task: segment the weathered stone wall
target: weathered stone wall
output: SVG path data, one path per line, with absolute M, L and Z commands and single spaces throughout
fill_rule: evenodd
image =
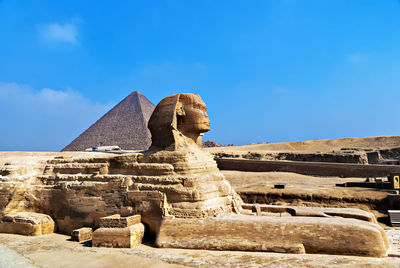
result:
M 308 153 L 298 152 L 218 152 L 212 153 L 216 159 L 223 158 L 228 158 L 258 160 L 282 160 L 295 161 L 318 162 L 345 163 L 364 164 L 368 164 L 368 154 L 364 152 L 356 152 L 353 151 L 349 152 L 338 152 L 326 153 L 312 152 Z

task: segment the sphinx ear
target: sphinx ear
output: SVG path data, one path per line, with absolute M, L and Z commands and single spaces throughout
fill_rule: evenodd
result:
M 179 102 L 176 107 L 176 112 L 178 116 L 185 116 L 185 111 L 182 103 Z

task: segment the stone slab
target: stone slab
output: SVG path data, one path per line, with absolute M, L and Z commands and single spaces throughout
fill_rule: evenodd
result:
M 0 220 L 0 233 L 8 233 L 26 235 L 35 236 L 53 233 L 55 224 L 51 217 L 45 214 L 36 213 L 32 212 L 15 212 L 3 216 Z
M 286 217 L 264 216 L 230 215 L 229 216 L 211 217 L 203 219 L 176 218 L 168 217 L 162 221 L 156 241 L 156 246 L 161 247 L 196 249 L 231 250 L 254 251 L 265 251 L 295 253 L 320 253 L 340 255 L 352 255 L 382 257 L 388 255 L 389 243 L 384 231 L 379 225 L 365 221 L 355 219 L 334 217 L 330 218 L 316 217 Z
M 122 217 L 118 214 L 116 214 L 109 216 L 100 218 L 100 220 L 99 224 L 101 228 L 123 228 L 128 227 L 135 224 L 141 223 L 141 215 L 135 215 L 126 217 Z
M 144 226 L 142 223 L 138 223 L 125 228 L 100 228 L 94 231 L 93 235 L 92 246 L 97 247 L 103 247 L 124 248 L 132 248 L 137 246 L 141 244 L 143 239 L 144 231 Z

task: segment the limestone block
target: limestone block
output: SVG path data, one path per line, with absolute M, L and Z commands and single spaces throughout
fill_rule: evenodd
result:
M 15 213 L 7 214 L 0 219 L 0 233 L 8 233 L 26 235 L 37 236 L 39 235 L 50 234 L 54 232 L 54 222 L 51 217 L 45 214 L 36 213 L 30 212 L 17 212 Z
M 211 217 L 203 219 L 189 218 L 166 218 L 162 221 L 156 241 L 156 246 L 177 248 L 200 249 L 258 251 L 266 251 L 296 253 L 321 253 L 341 255 L 355 255 L 380 257 L 387 256 L 389 244 L 384 230 L 377 224 L 355 219 L 334 217 L 330 218 L 316 217 L 281 217 L 267 216 L 227 215 L 228 216 Z
M 103 247 L 124 248 L 132 248 L 137 246 L 141 244 L 143 239 L 144 231 L 144 226 L 142 223 L 138 223 L 125 228 L 100 228 L 94 231 L 93 234 L 92 246 L 97 247 Z
M 71 235 L 71 239 L 75 241 L 82 242 L 92 240 L 93 232 L 92 228 L 86 227 L 82 228 L 73 230 Z
M 99 224 L 101 228 L 123 228 L 128 227 L 135 224 L 141 223 L 141 215 L 135 215 L 126 217 L 122 217 L 118 214 L 100 218 L 100 222 Z

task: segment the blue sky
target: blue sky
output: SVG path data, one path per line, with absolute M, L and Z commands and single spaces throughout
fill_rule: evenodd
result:
M 254 142 L 273 142 L 325 138 L 357 137 L 400 134 L 400 2 L 396 0 L 327 0 L 197 1 L 191 0 L 173 1 L 46 1 L 0 0 L 0 150 L 58 151 L 71 141 L 117 103 L 134 90 L 138 90 L 155 104 L 168 95 L 180 92 L 198 92 L 207 104 L 212 129 L 204 138 L 224 143 L 244 144 Z

